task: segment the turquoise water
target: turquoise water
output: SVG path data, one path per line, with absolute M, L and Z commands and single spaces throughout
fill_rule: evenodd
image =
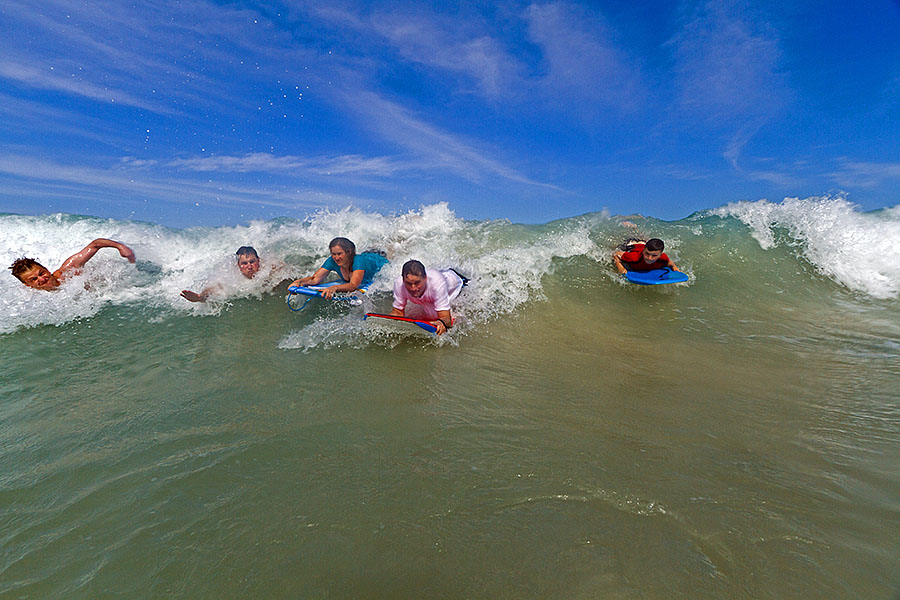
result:
M 673 223 L 628 217 L 643 229 L 667 240 L 667 252 L 692 278 L 687 284 L 649 288 L 623 284 L 607 257 L 626 231 L 619 217 L 595 214 L 537 226 L 460 221 L 443 204 L 392 217 L 347 211 L 238 227 L 180 231 L 153 225 L 68 216 L 0 216 L 7 263 L 26 252 L 54 266 L 93 237 L 116 237 L 136 249 L 136 266 L 101 251 L 81 276 L 54 293 L 33 292 L 4 276 L 0 347 L 0 597 L 19 598 L 546 598 L 892 598 L 900 589 L 897 530 L 900 523 L 900 272 L 885 247 L 900 239 L 900 212 L 859 213 L 840 199 L 732 205 Z M 347 308 L 316 302 L 297 314 L 286 309 L 282 276 L 308 273 L 324 259 L 324 244 L 337 233 L 388 252 L 394 261 L 362 306 Z M 363 322 L 363 311 L 388 309 L 390 280 L 409 256 L 436 266 L 456 266 L 473 279 L 456 304 L 457 327 L 438 340 L 411 326 Z M 265 271 L 251 283 L 234 278 L 228 253 L 248 242 L 261 251 Z M 177 294 L 215 282 L 223 285 L 209 305 L 192 305 Z

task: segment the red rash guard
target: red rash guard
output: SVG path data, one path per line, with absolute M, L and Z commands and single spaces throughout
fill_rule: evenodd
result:
M 642 272 L 666 268 L 670 265 L 670 258 L 663 252 L 659 259 L 649 264 L 643 261 L 642 255 L 645 245 L 644 243 L 634 244 L 631 250 L 623 253 L 620 259 L 627 270 Z

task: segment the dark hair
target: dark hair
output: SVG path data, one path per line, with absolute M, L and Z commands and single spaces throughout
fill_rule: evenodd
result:
M 349 257 L 348 267 L 352 274 L 356 251 L 356 247 L 354 243 L 348 239 L 343 237 L 336 237 L 330 241 L 328 245 L 329 251 L 335 246 L 339 246 Z
M 426 273 L 424 265 L 419 260 L 409 260 L 402 266 L 402 277 L 406 277 L 408 275 L 414 275 L 420 277 L 425 277 Z
M 9 268 L 15 277 L 24 283 L 22 279 L 22 275 L 29 270 L 36 266 L 39 267 L 44 267 L 42 265 L 32 258 L 23 257 L 16 260 L 14 262 Z
M 242 246 L 235 251 L 235 256 L 239 259 L 243 256 L 251 255 L 258 259 L 259 257 L 257 251 L 251 246 Z
M 653 252 L 658 251 L 664 251 L 664 242 L 660 239 L 656 238 L 652 238 L 645 243 L 645 249 Z

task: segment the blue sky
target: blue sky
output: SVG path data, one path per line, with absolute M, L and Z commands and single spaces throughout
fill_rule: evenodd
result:
M 270 2 L 1 0 L 0 13 L 0 211 L 27 214 L 63 212 L 152 221 L 175 226 L 232 224 L 348 206 L 388 213 L 444 201 L 463 218 L 541 222 L 598 210 L 675 219 L 729 202 L 842 193 L 866 210 L 899 204 L 900 168 L 900 4 L 897 0 L 769 2 L 484 2 L 462 3 L 299 1 Z

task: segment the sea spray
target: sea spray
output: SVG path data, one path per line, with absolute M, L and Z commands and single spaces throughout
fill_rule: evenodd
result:
M 802 198 L 787 199 L 780 203 L 761 201 L 730 204 L 715 211 L 715 214 L 734 216 L 749 226 L 751 233 L 763 249 L 769 249 L 780 243 L 796 248 L 797 252 L 823 274 L 850 289 L 883 299 L 897 297 L 900 292 L 900 263 L 893 254 L 900 240 L 900 221 L 895 210 L 884 210 L 867 213 L 861 213 L 843 197 Z
M 158 323 L 174 315 L 214 316 L 229 308 L 234 301 L 283 294 L 289 280 L 313 273 L 327 256 L 327 241 L 340 234 L 354 240 L 359 250 L 383 249 L 392 262 L 377 276 L 368 296 L 369 307 L 377 311 L 389 310 L 391 285 L 405 260 L 416 258 L 430 267 L 454 267 L 473 280 L 454 308 L 460 323 L 455 336 L 511 313 L 527 303 L 544 301 L 546 276 L 575 257 L 599 266 L 585 283 L 602 292 L 610 281 L 623 286 L 608 256 L 630 232 L 618 218 L 601 213 L 565 219 L 542 225 L 519 225 L 504 220 L 469 221 L 458 218 L 445 203 L 393 215 L 382 215 L 351 208 L 338 211 L 319 211 L 302 220 L 276 219 L 237 226 L 173 229 L 154 224 L 65 215 L 32 216 L 0 215 L 0 259 L 7 265 L 20 256 L 31 256 L 53 269 L 95 237 L 121 239 L 135 250 L 138 264 L 132 266 L 110 251 L 100 251 L 77 277 L 70 278 L 59 291 L 48 293 L 27 289 L 11 276 L 0 277 L 0 333 L 43 324 L 56 325 L 97 315 L 105 307 L 138 306 L 141 317 Z M 873 299 L 895 299 L 900 292 L 900 266 L 889 252 L 900 237 L 900 213 L 896 208 L 862 214 L 843 197 L 735 203 L 673 223 L 631 216 L 646 234 L 665 238 L 669 255 L 702 286 L 738 278 L 743 293 L 752 294 L 766 283 L 765 277 L 777 276 L 786 289 L 805 282 L 784 262 L 780 272 L 767 275 L 773 264 L 764 257 L 787 250 L 784 260 L 811 265 L 823 282 L 829 281 Z M 259 277 L 246 281 L 234 267 L 234 249 L 250 244 L 260 252 L 263 267 Z M 198 290 L 213 289 L 209 304 L 191 304 L 179 296 L 182 289 Z M 298 315 L 297 328 L 286 332 L 283 347 L 297 346 L 295 333 L 311 323 Z M 337 337 L 305 333 L 302 348 Z M 745 244 L 754 238 L 763 253 L 758 256 Z

